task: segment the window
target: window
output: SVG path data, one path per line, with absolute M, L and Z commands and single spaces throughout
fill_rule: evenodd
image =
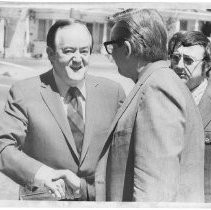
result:
M 86 25 L 88 29 L 91 34 L 92 36 L 93 34 L 93 24 L 91 23 L 86 23 Z
M 39 18 L 38 27 L 38 41 L 45 41 L 46 39 L 46 20 L 40 19 Z
M 104 24 L 99 24 L 100 29 L 99 32 L 99 42 L 101 45 L 103 41 L 104 29 Z
M 180 20 L 180 30 L 186 31 L 187 29 L 188 24 L 187 20 Z

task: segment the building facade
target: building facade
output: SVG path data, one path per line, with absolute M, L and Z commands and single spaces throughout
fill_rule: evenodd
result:
M 52 5 L 42 6 L 42 4 L 36 5 L 31 5 L 27 4 L 23 7 L 14 6 L 12 5 L 8 5 L 0 6 L 0 57 L 27 57 L 46 58 L 46 38 L 48 30 L 50 27 L 56 20 L 61 19 L 75 18 L 85 22 L 93 37 L 94 42 L 93 53 L 105 53 L 102 43 L 109 39 L 110 28 L 107 21 L 109 16 L 124 9 L 122 7 L 118 7 L 118 5 L 106 7 L 102 4 L 97 7 L 92 7 L 92 5 L 75 7 L 77 6 L 69 4 L 63 5 L 60 4 L 56 5 Z M 180 30 L 200 30 L 204 24 L 211 21 L 211 12 L 207 11 L 188 10 L 168 9 L 158 9 L 164 18 L 170 36 L 174 33 Z
M 93 12 L 80 11 L 72 9 L 67 10 L 65 9 L 61 10 L 55 9 L 43 9 L 39 8 L 34 9 L 28 8 L 21 9 L 17 8 L 0 8 L 0 56 L 3 57 L 42 57 L 46 57 L 46 39 L 47 33 L 50 27 L 56 20 L 61 19 L 65 19 L 72 18 L 79 19 L 85 22 L 93 37 L 94 41 L 93 52 L 95 53 L 101 51 L 103 41 L 107 40 L 107 26 L 106 19 L 107 15 Z

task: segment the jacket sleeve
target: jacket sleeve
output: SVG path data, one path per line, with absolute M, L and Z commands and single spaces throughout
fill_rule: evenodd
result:
M 22 95 L 21 90 L 18 86 L 14 85 L 10 90 L 7 102 L 3 111 L 1 114 L 0 129 L 0 170 L 12 179 L 17 183 L 23 185 L 29 185 L 33 184 L 35 174 L 42 164 L 38 161 L 30 157 L 23 152 L 22 152 L 25 142 L 28 125 L 27 108 L 26 109 L 23 93 Z
M 180 173 L 180 156 L 183 149 L 185 132 L 185 101 L 182 95 L 180 94 L 181 90 L 174 86 L 175 82 L 173 81 L 169 81 L 164 83 L 158 81 L 146 88 L 140 102 L 135 124 L 134 143 L 134 188 L 133 201 L 157 202 L 162 201 L 168 202 L 171 201 L 175 201 L 179 185 Z

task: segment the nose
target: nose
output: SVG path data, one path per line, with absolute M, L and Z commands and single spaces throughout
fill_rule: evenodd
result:
M 177 65 L 178 68 L 185 68 L 184 61 L 183 62 L 183 57 L 181 57 Z
M 176 73 L 180 75 L 181 74 L 185 72 L 184 68 L 174 67 L 173 69 L 175 72 Z
M 80 53 L 76 52 L 73 57 L 73 62 L 80 63 L 82 60 Z

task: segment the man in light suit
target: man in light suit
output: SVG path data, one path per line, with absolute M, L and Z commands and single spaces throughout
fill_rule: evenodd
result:
M 10 89 L 9 96 L 4 111 L 1 116 L 0 129 L 0 170 L 16 182 L 21 185 L 20 196 L 21 199 L 37 199 L 50 200 L 54 199 L 58 200 L 62 199 L 79 200 L 95 200 L 95 171 L 100 154 L 110 125 L 119 106 L 122 102 L 125 96 L 123 90 L 118 84 L 107 79 L 93 76 L 86 74 L 88 63 L 92 48 L 92 37 L 85 25 L 77 21 L 69 20 L 62 20 L 56 22 L 50 29 L 47 36 L 47 53 L 53 69 L 37 77 L 18 82 Z
M 165 27 L 161 17 L 155 10 L 151 10 L 145 9 L 141 10 L 129 9 L 115 16 L 115 23 L 111 31 L 111 41 L 104 43 L 108 53 L 112 54 L 121 74 L 125 76 L 133 79 L 136 84 L 134 88 L 127 98 L 117 114 L 113 122 L 109 131 L 110 135 L 101 154 L 102 159 L 108 155 L 106 174 L 106 199 L 110 201 L 130 201 L 153 202 L 204 202 L 204 175 L 203 171 L 204 163 L 204 140 L 202 123 L 199 112 L 188 89 L 174 72 L 168 68 L 166 42 L 167 44 L 167 36 Z
M 204 178 L 205 202 L 211 202 L 211 103 L 210 99 L 211 95 L 211 84 L 209 80 L 209 74 L 211 67 L 211 45 L 210 41 L 202 32 L 196 31 L 188 31 L 178 36 L 176 35 L 181 32 L 177 32 L 169 41 L 169 46 L 171 46 L 174 41 L 175 47 L 168 51 L 171 63 L 171 66 L 188 87 L 191 92 L 195 102 L 198 106 L 202 117 L 204 127 L 205 139 L 205 155 Z M 171 49 L 171 47 L 168 48 Z

